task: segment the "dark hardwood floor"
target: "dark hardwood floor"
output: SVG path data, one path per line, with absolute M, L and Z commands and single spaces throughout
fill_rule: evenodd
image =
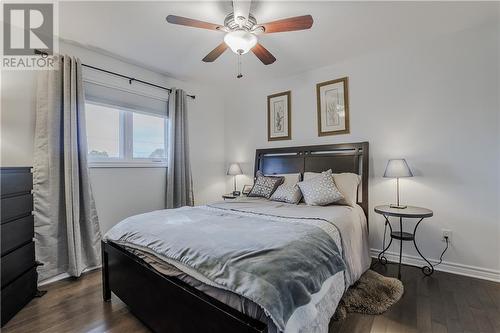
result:
M 350 314 L 343 322 L 331 322 L 329 332 L 446 332 L 500 332 L 500 284 L 436 271 L 432 277 L 424 277 L 418 268 L 404 266 L 402 279 L 405 286 L 405 293 L 402 299 L 387 312 L 377 316 Z M 45 287 L 48 292 L 44 297 L 33 300 L 1 330 L 5 333 L 41 332 L 46 333 L 71 332 L 149 332 L 128 310 L 124 304 L 114 296 L 110 303 L 103 302 L 101 294 L 101 271 L 93 271 L 76 280 L 66 280 L 57 282 Z M 375 265 L 374 270 L 389 276 L 396 276 L 396 265 L 390 264 L 386 267 Z
M 405 288 L 405 292 L 401 300 L 382 315 L 372 316 L 357 314 L 351 314 L 342 322 L 330 324 L 330 332 L 454 332 L 500 332 L 500 284 L 493 282 L 436 271 L 431 277 L 425 277 L 419 268 L 408 266 L 402 266 L 402 280 Z M 393 277 L 397 277 L 397 264 L 390 264 L 383 266 L 374 262 L 372 269 L 384 275 Z

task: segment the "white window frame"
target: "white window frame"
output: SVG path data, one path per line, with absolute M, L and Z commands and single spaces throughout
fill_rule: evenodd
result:
M 88 168 L 166 168 L 168 164 L 168 119 L 159 115 L 126 108 L 106 103 L 91 101 L 88 100 L 84 103 L 103 106 L 114 109 L 120 112 L 119 119 L 120 123 L 119 128 L 120 157 L 116 158 L 113 157 L 99 158 L 92 157 L 87 153 Z M 166 157 L 162 159 L 138 158 L 133 158 L 133 113 L 137 113 L 160 118 L 164 118 L 164 130 L 165 136 L 164 140 Z

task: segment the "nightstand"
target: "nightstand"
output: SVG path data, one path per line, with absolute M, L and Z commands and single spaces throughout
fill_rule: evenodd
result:
M 240 196 L 236 196 L 231 193 L 227 194 L 222 195 L 222 198 L 225 200 L 229 200 L 236 199 Z
M 383 255 L 387 251 L 391 244 L 393 239 L 400 240 L 398 275 L 398 279 L 401 279 L 401 264 L 403 241 L 413 241 L 413 243 L 417 252 L 428 265 L 421 267 L 422 271 L 426 276 L 430 276 L 434 271 L 433 265 L 422 255 L 416 243 L 416 232 L 419 225 L 425 218 L 433 217 L 433 211 L 429 209 L 420 207 L 410 206 L 406 206 L 408 207 L 403 209 L 397 208 L 393 208 L 388 205 L 383 205 L 375 207 L 375 212 L 384 216 L 385 220 L 385 226 L 390 228 L 390 239 L 389 244 L 385 248 L 385 229 L 384 231 L 383 250 L 378 256 L 379 262 L 384 265 L 387 263 L 387 258 Z M 405 232 L 403 230 L 403 218 L 415 219 L 419 219 L 414 228 L 413 233 Z M 390 217 L 394 217 L 399 218 L 399 231 L 393 231 L 389 218 Z

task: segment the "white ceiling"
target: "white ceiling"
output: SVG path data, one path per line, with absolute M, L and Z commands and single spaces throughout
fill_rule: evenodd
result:
M 298 15 L 311 14 L 315 20 L 311 30 L 261 35 L 258 40 L 278 58 L 274 64 L 265 67 L 251 52 L 242 57 L 244 80 L 254 81 L 289 75 L 324 66 L 382 48 L 403 43 L 412 43 L 457 31 L 491 20 L 497 20 L 499 3 L 403 2 L 307 2 L 285 1 L 274 2 L 262 1 L 252 3 L 251 11 L 260 23 Z M 105 50 L 179 79 L 215 83 L 230 83 L 235 81 L 237 56 L 228 49 L 215 63 L 205 63 L 200 60 L 223 40 L 224 33 L 169 24 L 164 20 L 167 15 L 174 14 L 221 24 L 232 7 L 230 2 L 60 2 L 59 9 L 60 22 L 59 33 L 62 38 Z

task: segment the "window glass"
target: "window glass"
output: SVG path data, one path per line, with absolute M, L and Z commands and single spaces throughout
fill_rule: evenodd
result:
M 90 103 L 86 103 L 86 121 L 87 133 L 88 155 L 92 159 L 120 158 L 120 130 L 121 126 L 120 121 L 122 111 L 113 108 Z
M 133 121 L 133 158 L 145 159 L 166 159 L 165 144 L 165 119 L 161 117 L 137 113 L 133 113 L 132 117 Z

